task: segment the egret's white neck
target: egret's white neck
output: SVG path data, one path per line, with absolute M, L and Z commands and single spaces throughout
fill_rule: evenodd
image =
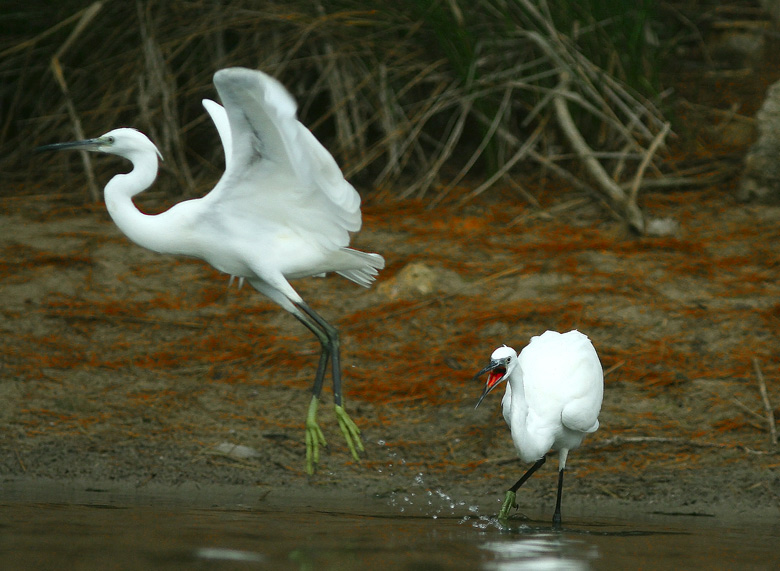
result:
M 145 248 L 161 253 L 184 254 L 181 233 L 176 232 L 177 227 L 168 211 L 157 215 L 147 215 L 139 211 L 133 202 L 132 198 L 150 187 L 156 178 L 158 169 L 157 157 L 154 152 L 141 152 L 129 158 L 133 164 L 133 169 L 128 173 L 114 176 L 108 183 L 104 190 L 105 203 L 110 216 L 123 233 L 133 242 Z
M 525 402 L 524 380 L 522 368 L 520 366 L 516 366 L 511 372 L 506 382 L 511 386 L 513 399 Z

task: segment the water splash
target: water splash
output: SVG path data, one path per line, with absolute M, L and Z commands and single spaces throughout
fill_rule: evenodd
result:
M 397 508 L 402 512 L 412 508 L 416 511 L 429 516 L 434 519 L 450 516 L 457 516 L 466 511 L 477 516 L 479 512 L 479 506 L 456 498 L 439 488 L 428 486 L 425 475 L 419 471 L 412 479 L 410 485 L 390 494 L 389 501 L 390 505 Z

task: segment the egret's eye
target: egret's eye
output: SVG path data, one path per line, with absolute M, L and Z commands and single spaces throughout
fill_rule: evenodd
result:
M 109 136 L 108 138 L 107 136 L 107 142 L 112 144 L 116 141 L 115 140 L 113 136 Z

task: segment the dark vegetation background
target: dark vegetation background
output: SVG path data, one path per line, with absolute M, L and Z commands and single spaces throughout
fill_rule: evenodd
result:
M 384 195 L 442 200 L 465 177 L 476 173 L 487 183 L 477 189 L 511 178 L 512 167 L 529 160 L 568 170 L 574 157 L 556 132 L 553 102 L 562 94 L 583 132 L 610 165 L 618 182 L 634 175 L 643 150 L 662 127 L 659 66 L 667 58 L 675 30 L 683 34 L 684 16 L 669 8 L 677 23 L 666 32 L 659 24 L 654 3 L 490 1 L 463 3 L 426 0 L 400 3 L 322 2 L 62 2 L 55 6 L 11 3 L 4 16 L 7 31 L 2 52 L 4 121 L 0 144 L 13 151 L 5 157 L 5 171 L 14 170 L 28 150 L 43 141 L 69 139 L 80 133 L 103 133 L 108 125 L 133 125 L 152 136 L 165 156 L 170 193 L 194 194 L 205 190 L 217 174 L 221 150 L 213 145 L 199 100 L 215 95 L 210 81 L 215 70 L 235 64 L 263 69 L 287 84 L 300 103 L 300 117 L 323 139 L 343 166 L 347 176 Z

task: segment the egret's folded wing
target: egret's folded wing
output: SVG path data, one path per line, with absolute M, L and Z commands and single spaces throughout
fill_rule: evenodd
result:
M 567 404 L 562 411 L 561 416 L 561 421 L 563 425 L 572 430 L 589 433 L 595 432 L 599 428 L 598 415 L 600 408 L 594 401 L 595 399 L 586 398 L 579 401 L 574 401 Z
M 555 418 L 560 410 L 560 420 L 567 428 L 583 432 L 592 432 L 598 428 L 598 420 L 603 394 L 603 375 L 600 362 L 591 341 L 577 330 L 562 334 L 552 331 L 533 337 L 527 347 L 523 349 L 519 357 L 523 372 L 525 396 L 529 407 L 548 419 Z
M 562 410 L 561 419 L 564 425 L 571 429 L 589 433 L 597 431 L 599 424 L 598 419 L 603 397 L 603 374 L 599 360 L 589 341 L 581 341 L 583 354 L 569 375 L 568 381 L 572 388 L 568 402 Z

